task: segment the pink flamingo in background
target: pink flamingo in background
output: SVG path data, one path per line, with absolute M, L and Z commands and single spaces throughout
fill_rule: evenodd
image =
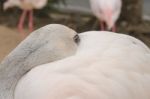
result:
M 29 30 L 31 33 L 33 29 L 33 9 L 39 9 L 43 8 L 46 4 L 47 2 L 47 0 L 7 0 L 4 4 L 4 10 L 5 10 L 12 7 L 16 6 L 22 9 L 23 11 L 21 16 L 20 17 L 18 25 L 18 29 L 21 34 L 22 32 L 22 36 L 25 37 L 26 35 L 23 31 L 23 26 L 25 18 L 27 15 L 28 12 L 29 14 L 29 20 L 28 24 Z
M 91 8 L 93 13 L 101 22 L 100 21 L 100 26 L 101 30 L 105 30 L 106 29 L 105 27 L 105 23 L 106 25 L 108 30 L 111 30 L 115 32 L 116 30 L 115 24 L 117 20 L 119 17 L 121 11 L 122 1 L 120 0 L 90 0 Z

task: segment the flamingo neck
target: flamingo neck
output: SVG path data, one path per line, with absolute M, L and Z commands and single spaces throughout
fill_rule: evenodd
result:
M 19 80 L 26 72 L 30 70 L 33 66 L 31 67 L 28 62 L 27 58 L 30 56 L 31 52 L 35 52 L 33 51 L 25 51 L 23 50 L 19 52 L 18 51 L 19 50 L 16 50 L 13 52 L 4 59 L 0 65 L 0 99 L 13 99 L 13 96 L 16 85 Z M 16 52 L 18 52 L 17 55 Z

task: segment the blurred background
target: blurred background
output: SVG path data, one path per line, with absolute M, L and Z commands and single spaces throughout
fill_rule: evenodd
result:
M 45 6 L 39 9 L 34 9 L 34 15 L 33 13 L 34 21 L 34 30 L 48 24 L 54 23 L 63 24 L 68 26 L 77 31 L 78 33 L 91 30 L 100 30 L 99 25 L 99 21 L 93 14 L 91 9 L 89 0 L 48 0 L 45 5 Z M 116 32 L 131 35 L 141 40 L 145 43 L 150 47 L 150 0 L 122 0 L 122 3 L 121 14 L 116 22 L 117 28 Z M 13 7 L 6 10 L 4 10 L 4 3 L 10 0 L 0 0 L 0 61 L 13 49 L 23 40 L 20 36 L 19 34 L 20 34 L 17 28 L 18 21 L 22 11 L 23 10 L 18 7 Z M 28 27 L 28 21 L 26 18 L 25 23 L 25 32 L 29 34 L 30 34 L 29 30 L 27 29 Z

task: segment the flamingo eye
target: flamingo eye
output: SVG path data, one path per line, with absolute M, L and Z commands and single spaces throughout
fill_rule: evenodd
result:
M 79 38 L 78 34 L 74 36 L 73 39 L 77 44 L 80 42 L 80 38 Z

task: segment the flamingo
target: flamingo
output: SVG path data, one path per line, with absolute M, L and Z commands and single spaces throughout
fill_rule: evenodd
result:
M 139 40 L 133 37 L 122 34 L 112 33 L 114 32 L 98 31 L 90 31 L 79 34 L 80 41 L 78 45 L 77 50 L 75 54 L 66 58 L 54 62 L 41 65 L 35 67 L 22 78 L 20 80 L 17 85 L 14 94 L 15 99 L 150 99 L 150 60 L 149 62 L 150 56 L 150 49 L 143 43 Z
M 7 0 L 4 4 L 4 10 L 5 10 L 12 7 L 16 6 L 23 10 L 23 11 L 20 17 L 18 25 L 18 29 L 21 34 L 22 32 L 22 36 L 25 37 L 26 35 L 23 30 L 23 27 L 24 21 L 27 15 L 28 12 L 29 14 L 29 18 L 28 16 L 29 20 L 28 24 L 29 30 L 31 33 L 33 30 L 33 9 L 40 9 L 44 7 L 46 5 L 47 1 L 48 0 Z
M 14 93 L 15 87 L 19 79 L 25 74 L 33 68 L 39 65 L 62 59 L 63 58 L 73 55 L 76 52 L 78 44 L 79 39 L 77 33 L 73 30 L 65 26 L 57 24 L 51 24 L 37 30 L 32 33 L 17 46 L 0 64 L 0 99 L 14 99 Z
M 90 3 L 93 14 L 101 21 L 100 24 L 100 29 L 102 30 L 106 30 L 105 23 L 107 27 L 107 30 L 112 30 L 114 33 L 116 30 L 115 24 L 120 15 L 121 10 L 122 2 L 121 0 L 90 0 Z

